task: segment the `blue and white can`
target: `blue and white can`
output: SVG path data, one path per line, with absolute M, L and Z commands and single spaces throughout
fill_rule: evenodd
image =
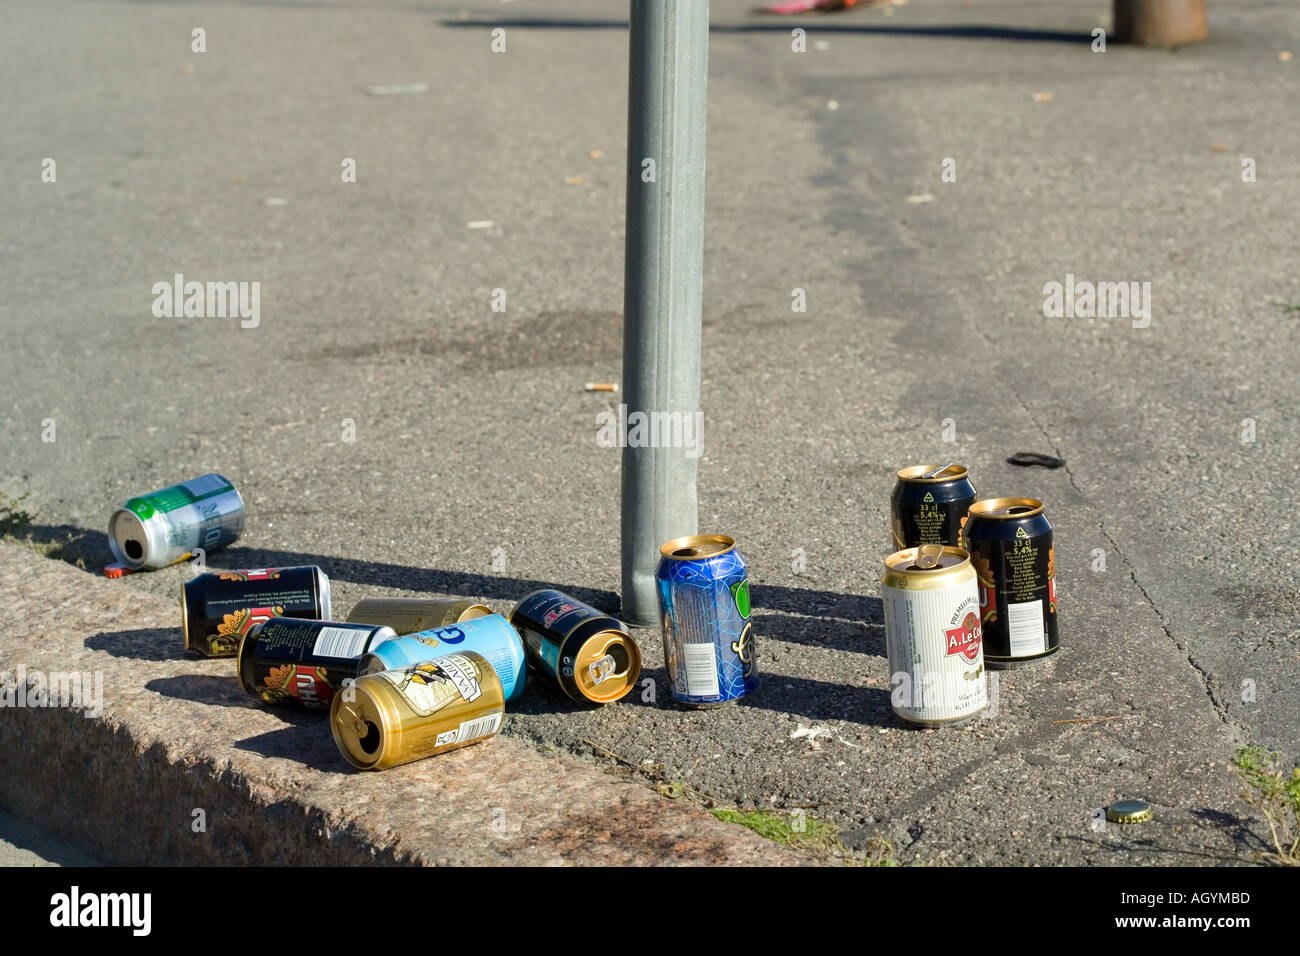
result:
M 505 618 L 493 613 L 445 626 L 421 631 L 385 641 L 373 648 L 361 660 L 361 674 L 405 668 L 445 655 L 469 651 L 479 654 L 489 662 L 501 682 L 506 702 L 515 701 L 524 691 L 526 670 L 523 643 L 518 633 Z
M 671 540 L 662 547 L 656 577 L 670 690 L 675 701 L 694 707 L 709 707 L 735 700 L 758 689 L 747 565 L 731 538 L 721 535 L 692 535 Z

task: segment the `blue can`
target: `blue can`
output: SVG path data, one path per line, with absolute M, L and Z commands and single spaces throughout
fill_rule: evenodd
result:
M 709 707 L 735 700 L 757 689 L 757 668 L 746 563 L 731 538 L 721 535 L 692 535 L 671 540 L 662 547 L 656 577 L 671 695 L 680 703 L 697 707 Z
M 491 664 L 502 685 L 506 702 L 512 702 L 522 695 L 525 685 L 525 658 L 522 640 L 510 623 L 500 615 L 495 613 L 445 626 L 426 630 L 385 641 L 373 648 L 361 661 L 361 674 L 404 668 L 448 654 L 470 651 L 481 655 Z

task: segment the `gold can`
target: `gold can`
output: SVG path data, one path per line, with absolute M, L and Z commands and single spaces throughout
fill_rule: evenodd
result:
M 504 689 L 491 666 L 480 654 L 465 652 L 432 659 L 406 667 L 364 675 L 342 688 L 335 696 L 329 718 L 334 739 L 345 759 L 358 769 L 381 770 L 455 749 L 492 737 L 499 731 L 504 714 Z
M 487 605 L 468 599 L 379 598 L 369 596 L 358 602 L 347 617 L 347 622 L 374 624 L 388 626 L 399 636 L 458 623 L 493 613 Z

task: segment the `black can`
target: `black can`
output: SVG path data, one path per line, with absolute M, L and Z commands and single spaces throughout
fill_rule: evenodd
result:
M 623 623 L 559 591 L 548 589 L 526 594 L 508 618 L 522 638 L 528 663 L 558 686 L 571 700 L 587 703 L 607 703 L 619 700 L 633 688 L 640 673 L 641 659 L 639 647 Z
M 182 585 L 182 638 L 186 648 L 211 657 L 236 657 L 240 639 L 249 629 L 274 617 L 327 620 L 331 617 L 330 582 L 324 572 L 317 566 L 215 571 L 198 575 Z
M 276 617 L 250 629 L 241 640 L 238 651 L 238 675 L 244 690 L 268 704 L 294 704 L 310 709 L 329 709 L 333 698 L 346 679 L 358 677 L 362 656 L 384 641 L 397 638 L 395 632 L 387 626 L 318 621 L 283 617 Z
M 937 544 L 950 547 L 960 547 L 960 533 L 970 507 L 976 500 L 976 493 L 969 479 L 966 466 L 951 464 L 946 466 L 922 465 L 905 468 L 897 472 L 897 481 L 891 496 L 891 507 L 893 552 L 926 544 Z M 934 472 L 934 477 L 921 477 Z
M 1026 498 L 996 498 L 974 503 L 963 531 L 964 547 L 969 553 L 977 575 L 981 609 L 985 664 L 991 669 L 1011 669 L 1048 656 L 1059 650 L 1053 535 L 1040 501 Z

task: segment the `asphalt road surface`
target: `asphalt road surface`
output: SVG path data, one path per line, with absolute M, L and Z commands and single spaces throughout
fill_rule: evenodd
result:
M 1297 347 L 1300 307 L 1294 224 L 1300 211 L 1300 8 L 1266 0 L 1211 4 L 1211 41 L 1172 53 L 1093 45 L 1092 30 L 1110 19 L 1106 0 L 926 2 L 790 21 L 754 16 L 740 0 L 714 0 L 710 66 L 700 527 L 734 536 L 752 568 L 761 689 L 735 707 L 696 714 L 668 702 L 658 633 L 639 630 L 650 685 L 605 710 L 582 710 L 538 684 L 504 732 L 612 765 L 607 750 L 662 783 L 680 782 L 729 806 L 804 811 L 834 824 L 850 847 L 884 834 L 904 862 L 1211 864 L 1248 861 L 1259 840 L 1226 766 L 1237 746 L 1255 741 L 1300 760 L 1300 598 L 1297 587 Z M 531 588 L 551 583 L 610 611 L 618 608 L 618 451 L 597 444 L 597 416 L 620 399 L 582 386 L 620 378 L 627 46 L 621 6 L 595 2 L 62 3 L 5 3 L 0 63 L 6 134 L 0 138 L 0 492 L 28 497 L 33 544 L 95 572 L 110 560 L 102 532 L 111 509 L 128 497 L 215 469 L 233 479 L 249 504 L 245 536 L 211 563 L 232 568 L 318 562 L 332 577 L 340 610 L 366 594 L 456 593 L 483 597 L 503 611 Z M 997 712 L 965 728 L 921 733 L 891 716 L 879 590 L 894 472 L 908 463 L 964 462 L 980 494 L 1039 497 L 1054 527 L 1063 650 L 1050 662 L 999 677 Z M 153 285 L 185 280 L 260 282 L 259 319 L 156 317 Z M 1046 317 L 1045 285 L 1070 281 L 1149 283 L 1149 317 Z M 1156 806 L 1151 824 L 1094 829 L 1093 810 L 1128 796 Z M 123 578 L 121 588 L 173 596 L 188 567 Z M 1065 458 L 1065 469 L 1017 468 L 1005 459 L 1024 450 Z M 423 93 L 368 95 L 367 87 L 427 82 Z M 791 50 L 795 25 L 807 28 L 807 53 Z M 494 27 L 505 28 L 506 52 L 491 51 Z

